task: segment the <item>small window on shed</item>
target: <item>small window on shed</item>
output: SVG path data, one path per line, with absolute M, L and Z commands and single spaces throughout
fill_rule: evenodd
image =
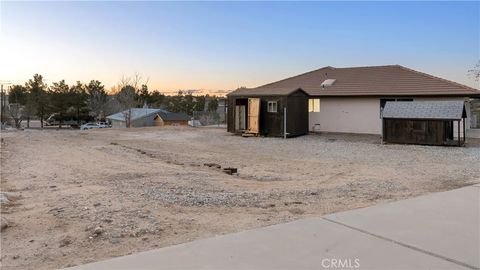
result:
M 268 101 L 268 106 L 267 111 L 270 112 L 276 113 L 277 111 L 277 102 L 275 101 Z
M 309 112 L 320 112 L 320 99 L 316 98 L 312 99 L 309 99 Z

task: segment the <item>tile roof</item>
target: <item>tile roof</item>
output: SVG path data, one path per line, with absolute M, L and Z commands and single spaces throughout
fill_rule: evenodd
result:
M 238 95 L 238 93 L 252 93 L 257 90 L 260 93 L 286 93 L 300 88 L 312 96 L 430 96 L 480 96 L 480 90 L 414 70 L 398 65 L 391 65 L 387 66 L 356 67 L 346 68 L 335 68 L 329 66 L 282 80 L 250 89 L 238 89 L 228 95 Z M 335 83 L 331 86 L 325 88 L 320 85 L 327 79 L 336 79 Z
M 414 101 L 410 102 L 387 102 L 383 110 L 383 118 L 412 119 L 440 119 L 459 120 L 466 116 L 465 106 L 463 101 Z
M 235 95 L 236 96 L 284 96 L 289 95 L 297 91 L 302 89 L 298 88 L 291 88 L 286 87 L 282 88 L 240 88 L 233 92 L 227 95 L 231 96 Z

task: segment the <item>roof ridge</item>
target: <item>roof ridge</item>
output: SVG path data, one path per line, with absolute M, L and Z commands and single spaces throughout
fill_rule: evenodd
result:
M 346 67 L 337 67 L 334 69 L 352 69 L 369 68 L 373 68 L 390 67 L 399 67 L 402 65 L 396 64 L 391 64 L 389 65 L 379 65 L 363 66 Z
M 260 88 L 264 88 L 269 85 L 284 81 L 294 78 L 302 76 L 308 74 L 312 73 L 317 72 L 323 69 L 335 69 L 335 68 L 330 66 L 326 66 L 324 67 L 310 71 L 293 76 L 289 77 L 286 78 L 278 81 L 276 81 L 263 85 L 254 88 L 250 88 L 253 89 Z
M 439 77 L 426 73 L 409 68 L 401 65 L 397 65 L 398 67 L 407 71 L 413 72 L 423 76 L 431 78 L 438 79 L 442 81 L 456 85 L 468 90 L 472 90 L 476 92 L 480 92 L 480 90 L 472 87 L 446 79 Z

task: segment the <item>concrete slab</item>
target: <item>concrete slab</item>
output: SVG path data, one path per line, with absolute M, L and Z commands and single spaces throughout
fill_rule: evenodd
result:
M 361 269 L 468 269 L 460 265 L 406 248 L 391 242 L 376 238 L 364 233 L 318 218 L 304 220 L 202 240 L 176 246 L 146 252 L 81 266 L 73 269 L 224 269 L 316 269 L 329 268 L 332 263 L 332 259 L 341 260 L 354 268 L 357 261 Z
M 423 196 L 393 203 L 378 205 L 371 207 L 338 213 L 326 216 L 325 218 L 366 232 L 410 246 L 468 266 L 472 268 L 480 268 L 480 190 L 476 185 L 455 190 Z
M 480 189 L 476 185 L 457 190 L 429 195 L 412 199 L 334 214 L 319 218 L 308 219 L 222 236 L 192 242 L 75 267 L 72 269 L 279 269 L 333 269 L 337 268 L 364 269 L 474 269 L 479 268 L 480 247 Z M 336 267 L 332 266 L 336 259 Z

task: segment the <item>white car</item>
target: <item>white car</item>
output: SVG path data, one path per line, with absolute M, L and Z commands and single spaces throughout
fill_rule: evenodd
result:
M 106 122 L 99 122 L 97 123 L 100 128 L 110 128 L 111 126 Z
M 100 126 L 96 123 L 95 123 L 89 122 L 91 123 L 87 123 L 83 125 L 81 125 L 80 129 L 83 130 L 93 129 L 96 128 L 100 128 Z

